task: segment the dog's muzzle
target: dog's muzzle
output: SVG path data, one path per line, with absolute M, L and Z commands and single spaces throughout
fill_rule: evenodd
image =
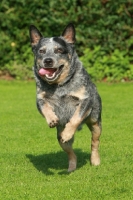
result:
M 59 76 L 61 73 L 64 66 L 65 65 L 61 65 L 57 68 L 50 67 L 46 67 L 40 68 L 38 72 L 41 77 L 45 78 L 46 81 L 51 82 L 55 81 Z M 50 64 L 50 61 L 46 61 L 49 62 Z

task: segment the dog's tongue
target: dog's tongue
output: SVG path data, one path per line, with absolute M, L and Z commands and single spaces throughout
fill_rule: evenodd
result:
M 43 76 L 47 74 L 48 75 L 50 76 L 51 75 L 56 71 L 56 69 L 48 68 L 44 68 L 46 69 L 42 68 L 39 70 L 39 74 Z

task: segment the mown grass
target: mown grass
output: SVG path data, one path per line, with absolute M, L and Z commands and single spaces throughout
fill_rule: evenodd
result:
M 56 130 L 48 127 L 45 121 L 37 111 L 35 103 L 35 83 L 33 82 L 0 81 L 0 134 L 1 138 L 0 143 L 0 200 L 46 200 L 44 199 L 56 200 L 64 199 L 71 200 L 94 200 L 133 199 L 132 179 L 133 163 L 133 105 L 133 83 L 105 84 L 97 84 L 98 90 L 101 95 L 103 102 L 103 112 L 102 116 L 103 120 L 103 130 L 101 138 L 100 150 L 101 158 L 101 165 L 98 167 L 94 167 L 90 166 L 89 158 L 90 156 L 90 142 L 91 136 L 86 126 L 79 132 L 76 133 L 74 147 L 76 153 L 78 158 L 78 163 L 77 170 L 71 174 L 67 173 L 67 156 L 60 148 L 56 139 Z

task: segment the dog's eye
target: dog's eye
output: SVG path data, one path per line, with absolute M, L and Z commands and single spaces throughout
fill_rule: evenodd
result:
M 55 53 L 64 53 L 64 50 L 61 48 L 59 48 L 55 50 Z
M 58 48 L 58 53 L 63 53 L 65 51 L 61 48 Z
M 44 54 L 46 53 L 46 50 L 45 49 L 41 49 L 40 48 L 39 53 Z

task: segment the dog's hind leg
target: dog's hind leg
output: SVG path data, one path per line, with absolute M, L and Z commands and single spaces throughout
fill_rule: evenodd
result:
M 92 134 L 91 143 L 91 156 L 90 161 L 92 165 L 96 166 L 100 164 L 100 158 L 98 150 L 99 146 L 99 142 L 101 141 L 99 141 L 101 133 L 101 124 L 100 122 L 97 122 L 93 123 L 87 123 L 87 125 L 89 128 Z
M 59 140 L 59 143 L 63 150 L 67 153 L 68 157 L 69 164 L 68 168 L 68 172 L 71 172 L 75 170 L 76 168 L 77 163 L 77 159 L 75 154 L 72 148 L 72 138 L 70 141 L 66 143 L 61 143 Z
M 62 149 L 67 153 L 68 157 L 69 164 L 68 168 L 68 172 L 71 172 L 75 170 L 76 168 L 77 163 L 77 159 L 72 147 L 72 145 L 74 141 L 74 136 L 72 139 L 65 143 L 62 143 L 60 140 L 60 132 L 61 134 L 62 130 L 59 131 L 58 127 L 57 130 L 57 135 L 58 141 Z

